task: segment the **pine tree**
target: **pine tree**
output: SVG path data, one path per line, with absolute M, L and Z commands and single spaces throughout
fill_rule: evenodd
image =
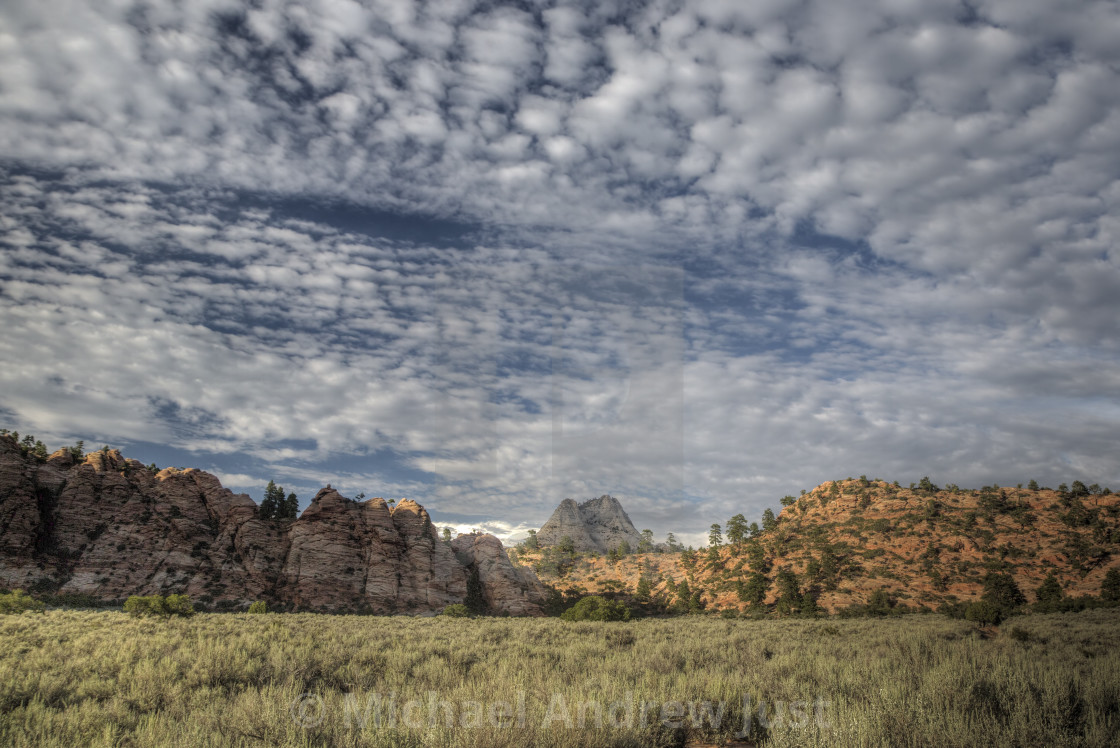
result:
M 464 603 L 472 614 L 479 615 L 484 614 L 487 610 L 487 605 L 483 593 L 483 589 L 477 565 L 471 568 L 467 583 L 467 592 Z
M 799 612 L 802 604 L 801 593 L 797 577 L 793 572 L 787 569 L 780 569 L 777 578 L 780 594 L 776 610 L 781 614 L 793 614 Z
M 762 529 L 765 531 L 771 531 L 776 527 L 777 523 L 774 513 L 770 508 L 767 508 L 762 515 Z
M 293 492 L 288 494 L 287 498 L 283 501 L 283 508 L 279 515 L 281 518 L 290 519 L 296 519 L 298 514 L 298 496 Z M 281 487 L 280 494 L 283 495 L 283 490 Z
M 742 543 L 746 538 L 748 531 L 748 526 L 744 515 L 740 513 L 732 517 L 726 524 L 726 533 L 728 542 L 735 545 Z
M 686 612 L 689 608 L 689 604 L 692 598 L 692 593 L 687 580 L 684 580 L 677 586 L 676 591 L 677 601 L 674 607 L 681 612 Z
M 267 520 L 280 517 L 284 507 L 285 498 L 283 489 L 277 486 L 273 480 L 270 480 L 259 508 L 259 518 Z
M 765 575 L 759 572 L 754 572 L 748 578 L 746 583 L 739 582 L 736 589 L 737 595 L 742 602 L 750 604 L 754 606 L 761 605 L 765 597 L 769 585 L 769 581 Z
M 1063 598 L 1063 593 L 1059 581 L 1052 572 L 1036 590 L 1036 602 L 1035 609 L 1043 612 L 1055 610 L 1061 603 Z
M 982 595 L 983 600 L 997 607 L 1005 614 L 1009 613 L 1024 604 L 1026 600 L 1012 576 L 1008 574 L 989 573 L 984 580 L 984 591 Z
M 1120 569 L 1114 567 L 1107 572 L 1102 582 L 1100 596 L 1102 600 L 1109 601 L 1120 601 Z
M 713 523 L 710 528 L 709 537 L 709 545 L 712 547 L 719 547 L 722 543 L 722 531 L 720 525 L 717 523 Z

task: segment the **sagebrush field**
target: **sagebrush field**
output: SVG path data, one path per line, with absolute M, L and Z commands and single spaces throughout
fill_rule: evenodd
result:
M 748 724 L 754 730 L 735 745 L 804 746 L 936 745 L 941 746 L 1114 745 L 1120 726 L 1120 610 L 1015 618 L 996 631 L 932 614 L 889 619 L 728 621 L 698 616 L 627 623 L 571 623 L 553 619 L 468 619 L 268 614 L 203 614 L 181 619 L 131 618 L 121 612 L 59 610 L 0 617 L 0 744 L 14 746 L 656 746 L 718 744 L 732 740 Z

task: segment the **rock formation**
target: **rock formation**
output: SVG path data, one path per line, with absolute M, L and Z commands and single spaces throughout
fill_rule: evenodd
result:
M 513 565 L 500 541 L 491 534 L 474 533 L 459 536 L 452 541 L 451 546 L 461 564 L 473 570 L 477 569 L 482 585 L 483 596 L 490 610 L 505 610 L 511 615 L 541 615 L 540 604 L 547 594 L 543 585 L 528 567 Z
M 565 536 L 570 537 L 577 551 L 584 552 L 607 553 L 625 540 L 634 551 L 642 539 L 617 499 L 607 494 L 578 504 L 571 497 L 562 501 L 549 519 L 536 535 L 540 545 L 555 545 Z
M 299 610 L 429 613 L 464 600 L 470 570 L 477 567 L 487 601 L 494 613 L 539 614 L 545 590 L 529 569 L 514 569 L 496 537 L 468 536 L 455 547 L 440 540 L 425 508 L 408 499 L 391 508 L 379 497 L 355 503 L 329 487 L 321 490 L 298 519 L 260 519 L 253 499 L 224 489 L 216 477 L 200 470 L 167 468 L 156 473 L 113 450 L 91 453 L 79 462 L 68 450 L 60 450 L 43 462 L 24 454 L 12 438 L 0 435 L 0 586 L 63 593 L 80 593 L 104 600 L 119 600 L 134 594 L 186 593 L 203 605 L 240 608 L 257 599 Z
M 1035 601 L 1037 588 L 1053 573 L 1066 597 L 1097 596 L 1108 571 L 1120 568 L 1120 496 L 1105 489 L 1074 485 L 1072 490 L 991 486 L 978 489 L 904 487 L 877 480 L 832 480 L 804 493 L 782 509 L 772 529 L 701 553 L 654 552 L 615 559 L 584 559 L 561 575 L 547 568 L 541 575 L 558 590 L 583 594 L 617 594 L 620 587 L 633 595 L 642 576 L 652 582 L 652 594 L 667 603 L 678 602 L 677 585 L 686 581 L 691 592 L 701 591 L 705 609 L 742 611 L 748 603 L 743 598 L 756 574 L 761 575 L 764 609 L 774 610 L 783 592 L 778 576 L 781 571 L 794 572 L 802 592 L 810 594 L 821 608 L 833 613 L 868 602 L 877 590 L 885 590 L 896 603 L 929 609 L 981 599 L 988 573 L 1010 574 L 1030 604 Z M 546 553 L 521 549 L 518 563 L 536 567 Z

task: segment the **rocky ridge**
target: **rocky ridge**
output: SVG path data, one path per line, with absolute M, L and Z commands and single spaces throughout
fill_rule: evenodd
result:
M 988 573 L 1010 574 L 1029 602 L 1048 575 L 1053 573 L 1067 597 L 1096 596 L 1109 569 L 1120 568 L 1120 495 L 1099 493 L 1077 496 L 1057 490 L 991 486 L 977 490 L 904 488 L 887 482 L 849 479 L 829 482 L 788 501 L 771 529 L 742 541 L 686 553 L 633 554 L 618 560 L 592 555 L 576 557 L 561 578 L 543 577 L 560 590 L 577 594 L 633 595 L 642 576 L 650 580 L 653 594 L 669 605 L 683 581 L 691 592 L 699 591 L 706 610 L 750 610 L 739 591 L 757 574 L 763 575 L 763 603 L 774 609 L 782 594 L 779 576 L 784 571 L 795 575 L 801 592 L 811 593 L 821 608 L 832 613 L 868 603 L 873 593 L 882 588 L 896 604 L 934 609 L 945 603 L 979 600 Z M 513 558 L 528 567 L 540 566 L 546 552 L 520 548 Z
M 576 550 L 580 552 L 607 553 L 625 541 L 635 550 L 642 538 L 617 499 L 607 494 L 581 503 L 569 498 L 563 500 L 537 534 L 537 542 L 542 546 L 556 545 L 565 537 L 570 537 Z
M 441 541 L 426 509 L 407 499 L 391 507 L 380 497 L 356 503 L 329 487 L 321 489 L 297 520 L 260 519 L 254 500 L 224 488 L 216 477 L 201 470 L 168 468 L 155 472 L 115 450 L 92 452 L 79 461 L 67 448 L 41 461 L 24 453 L 12 438 L 0 435 L 0 585 L 59 593 L 79 593 L 105 600 L 119 600 L 134 594 L 186 593 L 205 606 L 242 607 L 258 599 L 289 609 L 427 614 L 464 600 L 471 571 L 477 569 L 485 598 L 493 613 L 540 615 L 545 590 L 530 570 L 512 567 L 497 537 L 468 535 L 451 544 Z

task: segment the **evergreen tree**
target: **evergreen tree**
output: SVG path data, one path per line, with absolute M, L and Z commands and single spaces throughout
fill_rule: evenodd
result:
M 643 529 L 641 532 L 641 540 L 638 546 L 638 553 L 647 553 L 653 550 L 654 545 L 653 540 L 653 532 L 649 529 Z
M 641 603 L 647 603 L 651 601 L 652 585 L 648 575 L 642 574 L 638 581 L 635 592 L 635 600 Z
M 531 550 L 537 550 L 539 547 L 539 542 L 537 538 L 537 530 L 529 530 L 527 539 L 524 541 L 525 547 Z
M 709 545 L 712 547 L 719 547 L 722 543 L 722 533 L 720 525 L 717 523 L 713 523 L 710 528 L 709 537 Z
M 692 594 L 689 586 L 687 580 L 683 580 L 676 588 L 677 603 L 674 607 L 681 612 L 686 612 L 689 608 L 689 604 Z
M 281 518 L 290 519 L 295 519 L 298 514 L 298 500 L 297 496 L 294 492 L 288 494 L 287 498 L 284 500 L 283 509 L 280 514 Z M 280 493 L 283 494 L 283 489 L 280 489 Z
M 283 489 L 277 486 L 273 480 L 270 480 L 259 508 L 259 515 L 261 519 L 273 519 L 279 517 L 284 508 L 285 497 Z
M 1027 601 L 1011 575 L 1005 574 L 989 573 L 984 580 L 984 591 L 982 595 L 983 600 L 997 607 L 1005 614 L 1010 613 Z
M 747 544 L 747 555 L 752 570 L 755 571 L 765 572 L 769 570 L 770 565 L 767 561 L 765 551 L 760 542 L 756 541 L 752 541 Z
M 780 594 L 777 605 L 777 611 L 781 614 L 791 614 L 799 612 L 802 604 L 801 593 L 796 574 L 786 568 L 778 571 L 777 581 Z
M 451 543 L 452 537 L 451 528 L 445 526 L 442 530 L 442 539 L 444 542 Z
M 778 525 L 773 511 L 769 508 L 767 508 L 762 515 L 762 527 L 764 531 L 771 531 Z
M 473 615 L 479 615 L 484 614 L 487 610 L 487 605 L 483 594 L 483 590 L 477 566 L 473 566 L 468 577 L 466 597 L 464 603 Z
M 1101 599 L 1107 601 L 1120 601 L 1120 569 L 1114 567 L 1107 572 L 1102 582 L 1100 594 Z
M 732 517 L 726 524 L 726 531 L 727 539 L 730 544 L 737 545 L 745 541 L 748 531 L 748 526 L 744 515 L 740 513 Z
M 800 615 L 808 617 L 814 616 L 822 610 L 813 595 L 807 591 L 802 595 L 801 602 L 801 606 L 799 611 Z
M 885 588 L 880 587 L 872 593 L 871 597 L 867 605 L 867 612 L 872 615 L 889 615 L 893 606 L 893 602 L 890 595 Z
M 1039 491 L 1039 485 L 1037 480 L 1031 479 L 1028 484 L 1028 489 L 1034 491 Z
M 1036 600 L 1035 609 L 1041 612 L 1048 612 L 1057 610 L 1063 599 L 1063 593 L 1059 581 L 1053 573 L 1050 573 L 1045 580 L 1036 590 Z
M 769 581 L 765 575 L 756 571 L 750 575 L 745 583 L 740 582 L 737 586 L 736 592 L 741 601 L 755 606 L 762 604 L 769 586 Z

